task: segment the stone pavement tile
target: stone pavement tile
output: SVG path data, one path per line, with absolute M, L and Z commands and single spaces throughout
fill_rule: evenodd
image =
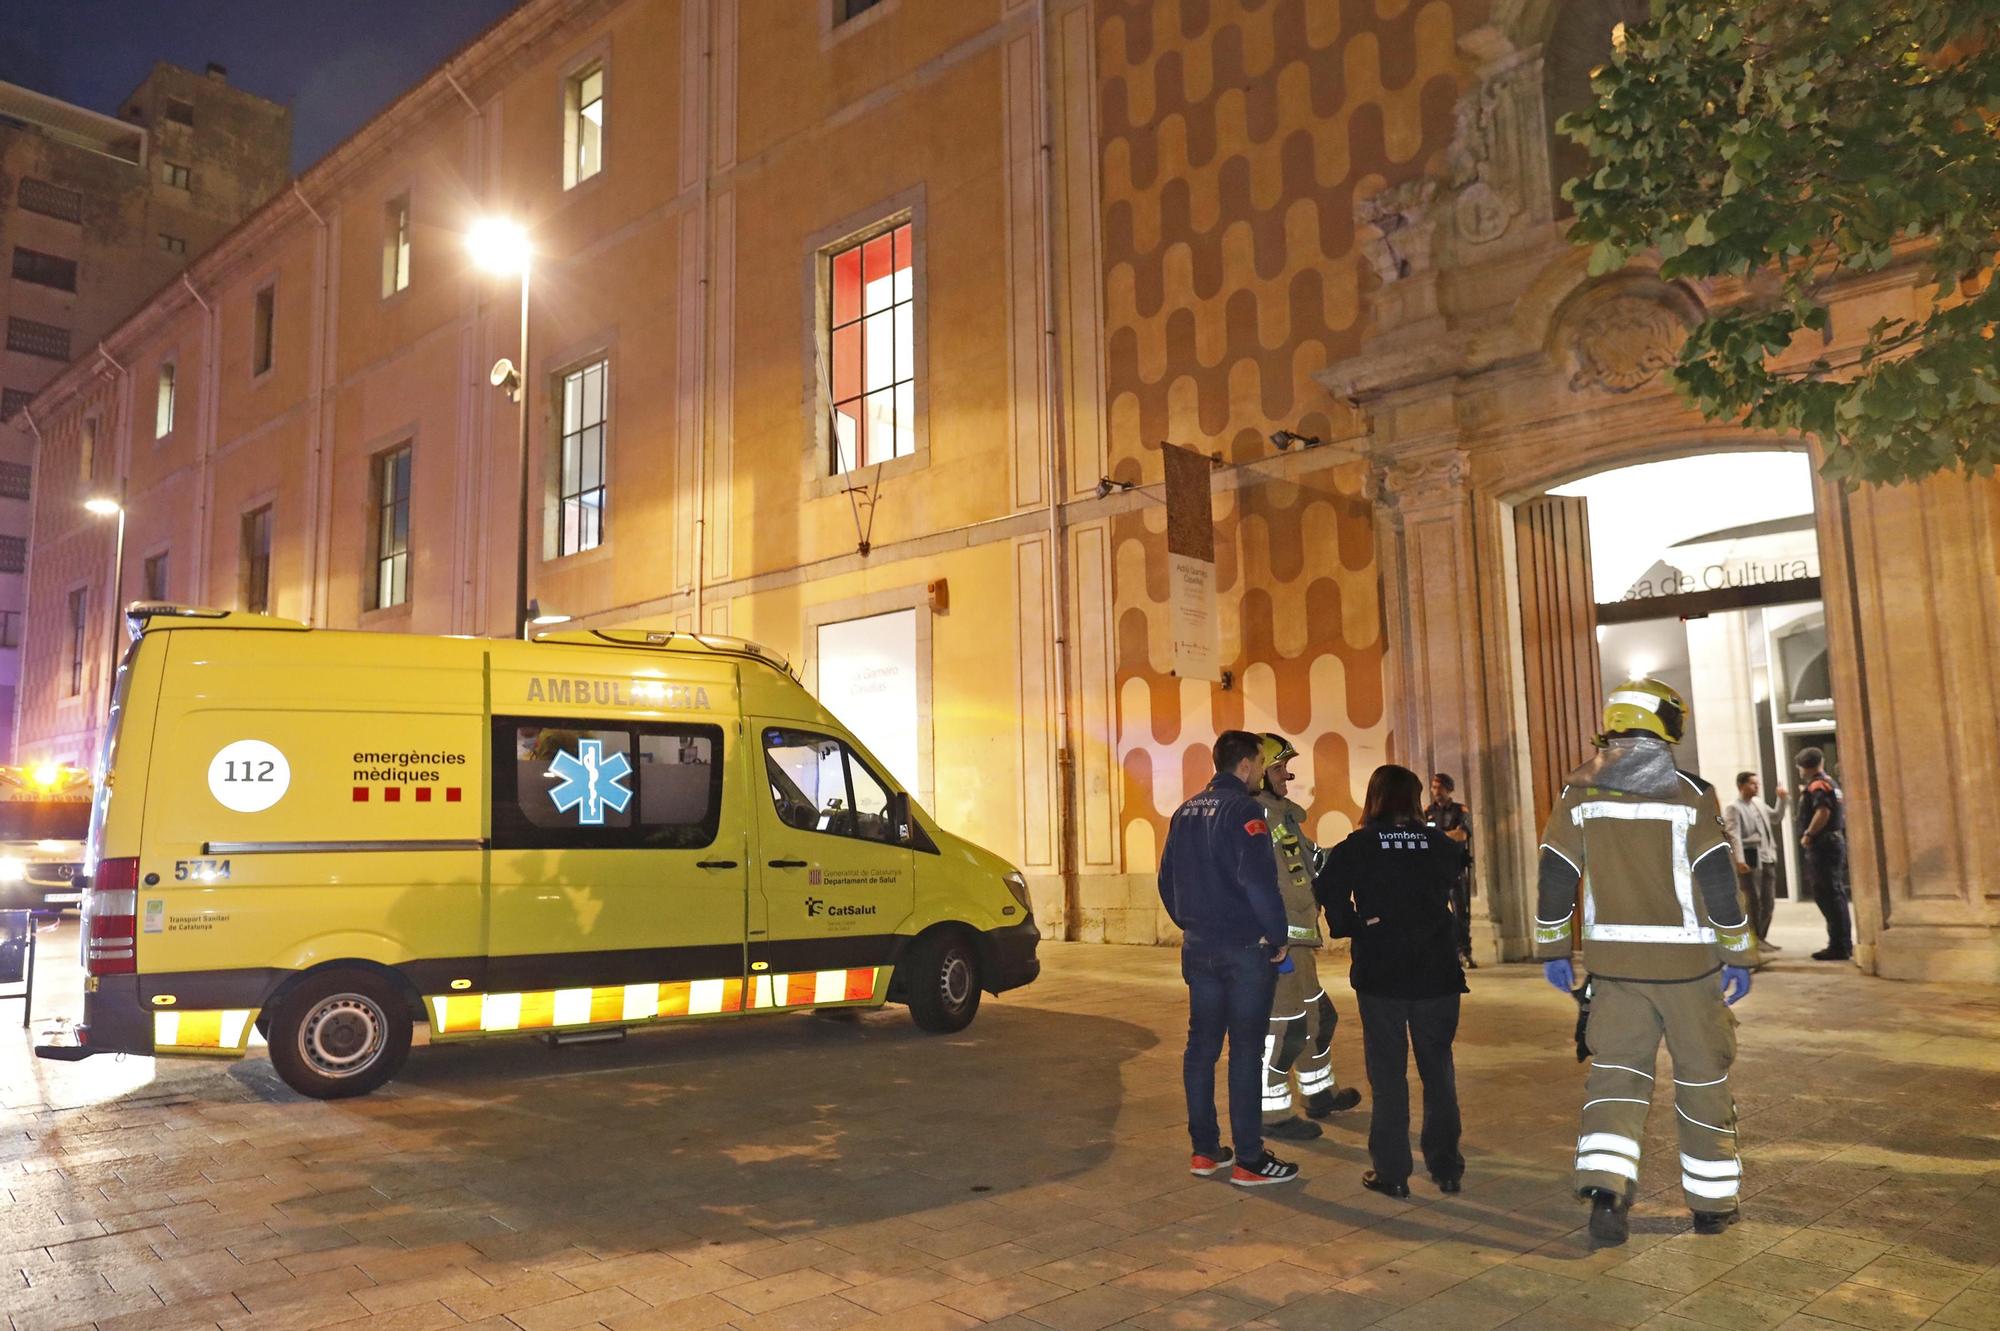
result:
M 1028 1273 L 1075 1291 L 1101 1285 L 1153 1265 L 1152 1261 L 1112 1248 L 1097 1248 L 1026 1269 Z
M 518 1272 L 514 1278 L 498 1285 L 487 1284 L 483 1279 L 479 1287 L 446 1294 L 439 1300 L 461 1319 L 471 1321 L 556 1301 L 582 1291 L 554 1274 L 542 1272 Z
M 1068 1288 L 1023 1272 L 1018 1272 L 941 1296 L 938 1302 L 947 1307 L 984 1321 L 992 1321 L 1050 1302 L 1074 1292 Z
M 1968 1290 L 1958 1293 L 1936 1313 L 1933 1320 L 1935 1324 L 1959 1328 L 1976 1328 L 1987 1331 L 2000 1326 L 2000 1288 L 1993 1290 Z
M 1395 1305 L 1336 1289 L 1305 1298 L 1279 1309 L 1264 1313 L 1257 1325 L 1271 1325 L 1286 1331 L 1352 1331 L 1373 1325 L 1399 1310 Z
M 1667 1309 L 1670 1313 L 1727 1331 L 1765 1331 L 1778 1325 L 1805 1306 L 1806 1298 L 1716 1282 L 1692 1293 Z
M 346 1293 L 325 1293 L 300 1298 L 254 1310 L 235 1320 L 226 1319 L 218 1323 L 228 1331 L 309 1331 L 322 1326 L 357 1320 L 368 1315 L 367 1310 Z
M 965 1282 L 934 1270 L 894 1275 L 855 1285 L 840 1292 L 842 1296 L 877 1314 L 884 1314 L 929 1301 L 949 1302 L 949 1296 L 973 1288 Z
M 1427 1244 L 1410 1252 L 1400 1260 L 1457 1274 L 1468 1278 L 1494 1266 L 1506 1263 L 1526 1249 L 1512 1249 L 1492 1245 L 1473 1238 L 1458 1236 Z
M 848 1331 L 962 1331 L 980 1325 L 977 1319 L 937 1303 L 925 1302 L 871 1318 L 851 1325 Z
M 1019 1235 L 1014 1241 L 1044 1254 L 1044 1260 L 1060 1258 L 1106 1246 L 1123 1246 L 1123 1242 L 1133 1237 L 1125 1232 L 1095 1221 L 1087 1221 Z
M 688 1263 L 664 1253 L 652 1252 L 638 1252 L 594 1262 L 582 1262 L 575 1265 L 556 1268 L 554 1274 L 581 1290 L 589 1291 L 616 1285 L 629 1285 L 640 1280 L 690 1270 Z
M 352 1265 L 344 1265 L 281 1281 L 274 1281 L 236 1292 L 238 1298 L 252 1314 L 333 1295 L 345 1296 L 350 1291 L 372 1287 L 372 1283 L 360 1269 Z
M 1435 1295 L 1408 1306 L 1380 1321 L 1377 1325 L 1395 1331 L 1490 1331 L 1516 1316 L 1516 1310 L 1465 1293 L 1462 1287 Z
M 1513 1315 L 1542 1305 L 1576 1287 L 1584 1277 L 1580 1272 L 1575 1278 L 1519 1265 L 1509 1264 L 1490 1268 L 1468 1279 L 1451 1292 L 1481 1299 L 1509 1309 Z
M 119 1316 L 97 1319 L 95 1324 L 99 1331 L 207 1331 L 224 1320 L 242 1315 L 242 1306 L 230 1295 L 216 1295 L 173 1305 L 141 1310 Z
M 390 1248 L 378 1245 L 373 1255 L 353 1257 L 352 1262 L 378 1284 L 388 1284 L 420 1276 L 436 1274 L 447 1268 L 467 1266 L 483 1259 L 483 1254 L 468 1244 L 449 1243 L 414 1249 Z
M 513 1310 L 505 1316 L 525 1331 L 566 1331 L 621 1314 L 642 1311 L 651 1306 L 623 1289 L 610 1288 L 577 1294 Z
M 849 1287 L 845 1282 L 813 1269 L 785 1273 L 760 1281 L 750 1281 L 713 1290 L 751 1315 L 761 1314 L 799 1302 L 831 1294 Z
M 1022 1271 L 1048 1260 L 1046 1255 L 1018 1243 L 1008 1242 L 938 1263 L 936 1269 L 968 1283 L 977 1284 Z
M 1580 1282 L 1577 1286 L 1557 1296 L 1535 1312 L 1546 1312 L 1555 1317 L 1567 1316 L 1585 1322 L 1593 1321 L 1617 1326 L 1634 1327 L 1678 1301 L 1678 1295 L 1672 1291 L 1599 1274 Z
M 481 1293 L 492 1289 L 486 1282 L 460 1267 L 446 1267 L 431 1275 L 417 1276 L 352 1291 L 353 1297 L 373 1314 L 391 1311 L 402 1307 L 437 1301 L 455 1295 Z
M 739 1331 L 837 1331 L 869 1320 L 873 1315 L 857 1305 L 832 1293 L 807 1299 L 763 1314 L 737 1317 L 729 1325 Z
M 1925 1229 L 1897 1244 L 1892 1250 L 1896 1255 L 1911 1257 L 1917 1260 L 1962 1265 L 1982 1270 L 2000 1263 L 2000 1233 L 1979 1235 L 1959 1234 Z
M 752 1278 L 764 1278 L 852 1256 L 849 1252 L 835 1247 L 815 1237 L 804 1237 L 749 1251 L 731 1260 L 729 1264 Z
M 1059 1331 L 1096 1331 L 1136 1316 L 1161 1305 L 1163 1300 L 1141 1291 L 1121 1289 L 1106 1285 L 1095 1285 L 1033 1307 L 1021 1315 Z
M 8 1309 L 15 1331 L 52 1331 L 145 1311 L 158 1311 L 164 1306 L 150 1291 L 140 1294 L 114 1294 L 107 1289 L 95 1294 Z
M 440 1303 L 432 1302 L 410 1305 L 361 1318 L 355 1321 L 336 1324 L 344 1331 L 442 1331 L 446 1328 L 458 1328 L 463 1324 L 456 1315 Z
M 1773 1253 L 1763 1253 L 1734 1268 L 1720 1278 L 1725 1283 L 1805 1300 L 1814 1298 L 1841 1283 L 1849 1274 L 1836 1268 Z
M 1266 1308 L 1280 1307 L 1311 1294 L 1323 1292 L 1336 1284 L 1335 1278 L 1321 1271 L 1287 1262 L 1274 1262 L 1209 1286 L 1213 1292 Z M 1147 1273 L 1139 1272 L 1116 1283 L 1129 1283 L 1143 1278 Z
M 949 1230 L 926 1232 L 905 1240 L 905 1246 L 930 1255 L 938 1260 L 948 1260 L 1023 1237 L 1014 1230 L 984 1221 L 975 1221 Z
M 1122 1288 L 1129 1288 L 1158 1295 L 1162 1300 L 1169 1300 L 1240 1278 L 1242 1274 L 1226 1267 L 1207 1265 L 1183 1257 L 1173 1257 L 1138 1269 L 1107 1282 Z M 1326 1279 L 1320 1288 L 1330 1287 L 1332 1280 Z
M 1464 1282 L 1465 1275 L 1411 1263 L 1406 1256 L 1351 1276 L 1339 1282 L 1338 1289 L 1400 1307 L 1416 1303 Z
M 636 1279 L 621 1287 L 651 1305 L 660 1306 L 696 1296 L 755 1283 L 732 1265 L 718 1262 L 709 1262 L 689 1267 L 685 1270 Z
M 314 1253 L 358 1246 L 353 1235 L 340 1226 L 327 1225 L 297 1229 L 283 1233 L 267 1231 L 264 1236 L 226 1245 L 229 1251 L 246 1264 L 271 1259 L 282 1261 L 296 1273 L 301 1274 L 312 1267 L 293 1264 L 295 1259 L 303 1259 Z M 390 1245 L 382 1245 L 380 1251 L 387 1251 Z M 368 1251 L 377 1251 L 372 1245 Z
M 1245 1301 L 1212 1289 L 1185 1295 L 1171 1302 L 1137 1315 L 1120 1324 L 1142 1331 L 1229 1331 L 1257 1318 L 1270 1307 Z
M 1421 1241 L 1386 1237 L 1369 1230 L 1360 1230 L 1347 1236 L 1314 1246 L 1291 1256 L 1290 1261 L 1325 1273 L 1338 1279 L 1347 1278 L 1405 1256 L 1424 1245 Z
M 703 1294 L 664 1305 L 608 1315 L 601 1319 L 601 1325 L 612 1331 L 706 1331 L 745 1316 L 742 1310 L 712 1294 Z
M 1892 1254 L 1879 1258 L 1851 1276 L 1853 1281 L 1933 1300 L 1945 1300 L 1972 1284 L 1975 1274 L 1965 1268 L 1915 1260 Z
M 1603 1274 L 1610 1277 L 1629 1280 L 1687 1294 L 1708 1285 L 1733 1269 L 1733 1263 L 1708 1259 L 1662 1244 L 1639 1254 L 1625 1262 L 1607 1269 Z
M 1814 1228 L 1805 1228 L 1772 1246 L 1770 1251 L 1777 1255 L 1794 1257 L 1836 1268 L 1851 1274 L 1882 1256 L 1888 1249 L 1888 1243 L 1850 1237 Z
M 925 1270 L 941 1269 L 945 1264 L 933 1256 L 900 1244 L 895 1247 L 877 1250 L 866 1254 L 848 1254 L 834 1248 L 831 1256 L 812 1264 L 812 1268 L 851 1285 L 857 1285 L 898 1275 Z M 741 1268 L 741 1258 L 731 1266 Z
M 1871 1331 L 1907 1331 L 1920 1325 L 1943 1307 L 1942 1301 L 1927 1299 L 1850 1281 L 1835 1287 L 1803 1307 L 1806 1313 L 1842 1322 Z

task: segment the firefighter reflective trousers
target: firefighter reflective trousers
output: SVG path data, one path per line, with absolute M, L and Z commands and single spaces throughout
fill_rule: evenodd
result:
M 1295 1075 L 1301 1099 L 1332 1091 L 1335 1083 L 1331 1060 L 1331 1047 L 1338 1016 L 1317 975 L 1316 949 L 1295 947 L 1289 953 L 1295 968 L 1289 973 L 1280 973 L 1265 1040 L 1262 1088 L 1262 1109 L 1267 1121 L 1291 1116 L 1295 1106 L 1292 1082 Z
M 1655 1096 L 1657 1051 L 1664 1037 L 1671 1062 L 1682 1191 L 1691 1210 L 1716 1213 L 1735 1211 L 1742 1178 L 1736 1131 L 1736 1113 L 1728 1078 L 1736 1050 L 1736 1019 L 1723 1001 L 1716 977 L 1677 983 L 1640 983 L 1595 977 L 1586 1034 L 1593 1062 L 1586 1084 L 1574 1176 L 1576 1190 L 1605 1189 L 1629 1202 L 1636 1192 L 1645 1122 Z

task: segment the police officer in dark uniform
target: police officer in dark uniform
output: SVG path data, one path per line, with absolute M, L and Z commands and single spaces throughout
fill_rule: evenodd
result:
M 1277 969 L 1287 955 L 1288 919 L 1280 892 L 1267 812 L 1250 791 L 1263 775 L 1262 741 L 1256 733 L 1224 730 L 1213 747 L 1215 779 L 1178 809 L 1170 821 L 1159 873 L 1159 892 L 1170 919 L 1183 931 L 1182 971 L 1190 996 L 1190 1024 L 1183 1069 L 1192 1150 L 1191 1173 L 1206 1177 L 1229 1169 L 1231 1182 L 1246 1188 L 1293 1181 L 1299 1176 L 1298 1166 L 1279 1160 L 1264 1148 L 1260 1097 L 1265 1035 L 1277 982 Z M 1227 1082 L 1234 1152 L 1221 1147 L 1214 1095 L 1214 1068 L 1226 1035 L 1229 1047 Z
M 1455 799 L 1455 780 L 1449 773 L 1439 772 L 1433 775 L 1430 784 L 1431 803 L 1423 811 L 1424 825 L 1442 832 L 1465 850 L 1465 863 L 1452 889 L 1451 908 L 1455 918 L 1457 946 L 1462 966 L 1476 970 L 1477 964 L 1472 957 L 1470 933 L 1471 891 L 1471 828 L 1469 810 Z
M 1825 768 L 1822 750 L 1810 746 L 1799 751 L 1795 759 L 1802 787 L 1798 817 L 1805 823 L 1801 835 L 1803 877 L 1815 903 L 1825 919 L 1829 946 L 1812 954 L 1814 960 L 1846 961 L 1852 958 L 1852 930 L 1850 912 L 1843 795 Z

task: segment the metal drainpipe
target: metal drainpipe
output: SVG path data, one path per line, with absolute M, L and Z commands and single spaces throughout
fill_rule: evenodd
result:
M 1058 249 L 1057 242 L 1056 169 L 1053 139 L 1056 110 L 1048 38 L 1049 0 L 1038 0 L 1036 12 L 1036 49 L 1042 97 L 1039 143 L 1044 261 L 1038 282 L 1043 318 L 1043 370 L 1046 393 L 1048 455 L 1047 498 L 1050 551 L 1050 605 L 1054 620 L 1054 681 L 1057 705 L 1058 871 L 1063 885 L 1065 937 L 1074 939 L 1080 931 L 1081 902 L 1077 857 L 1076 799 L 1077 776 L 1072 712 L 1069 627 L 1071 618 L 1066 521 L 1063 504 L 1066 488 L 1067 456 L 1062 369 L 1056 310 Z
M 215 326 L 218 321 L 214 309 L 199 293 L 184 268 L 180 275 L 183 286 L 204 311 L 203 336 L 203 374 L 195 403 L 196 429 L 194 444 L 197 456 L 196 521 L 196 550 L 195 569 L 198 585 L 206 586 L 211 544 L 208 528 L 212 482 L 210 463 L 220 396 L 219 341 Z
M 326 604 L 322 592 L 321 554 L 324 544 L 330 544 L 330 521 L 326 541 L 321 537 L 323 493 L 322 466 L 326 451 L 324 412 L 325 363 L 330 342 L 328 312 L 331 266 L 330 235 L 326 219 L 312 206 L 295 179 L 292 192 L 319 228 L 315 246 L 316 288 L 313 295 L 313 334 L 309 360 L 310 388 L 309 397 L 310 465 L 307 477 L 307 503 L 310 537 L 307 553 L 307 599 L 306 622 L 310 625 L 324 623 Z
M 694 504 L 695 508 L 692 589 L 693 631 L 698 635 L 705 632 L 704 609 L 706 534 L 706 456 L 709 444 L 710 403 L 712 394 L 710 349 L 713 320 L 713 248 L 711 190 L 714 120 L 716 11 L 713 4 L 703 4 L 703 79 L 701 91 L 702 131 L 696 150 L 700 167 L 698 203 L 701 216 L 701 274 L 699 282 L 701 313 L 698 329 L 697 374 L 700 391 L 695 402 L 696 448 L 694 479 Z

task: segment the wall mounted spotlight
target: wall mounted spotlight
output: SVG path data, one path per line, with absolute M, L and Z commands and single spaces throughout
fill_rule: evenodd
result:
M 1096 497 L 1100 499 L 1106 498 L 1115 491 L 1129 491 L 1135 488 L 1135 482 L 1128 480 L 1114 480 L 1108 476 L 1102 476 L 1096 486 L 1095 491 Z
M 1321 447 L 1323 440 L 1317 436 L 1302 435 L 1288 429 L 1280 429 L 1269 435 L 1269 442 L 1281 451 L 1287 450 L 1295 443 L 1303 448 Z

